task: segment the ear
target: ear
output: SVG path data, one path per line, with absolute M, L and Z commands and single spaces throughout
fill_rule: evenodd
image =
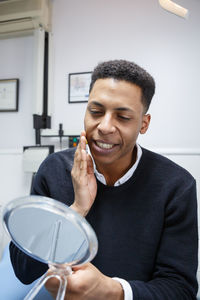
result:
M 146 114 L 143 116 L 142 125 L 140 131 L 141 134 L 145 134 L 148 129 L 150 122 L 151 118 L 151 115 L 150 114 Z

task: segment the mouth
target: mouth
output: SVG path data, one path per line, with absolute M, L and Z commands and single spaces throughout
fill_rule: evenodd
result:
M 96 141 L 96 143 L 95 141 L 96 145 L 102 149 L 111 149 L 116 145 L 114 144 L 108 143 Z
M 114 143 L 106 141 L 100 140 L 93 140 L 92 147 L 93 151 L 97 154 L 101 155 L 110 154 L 115 152 L 119 146 L 119 144 Z

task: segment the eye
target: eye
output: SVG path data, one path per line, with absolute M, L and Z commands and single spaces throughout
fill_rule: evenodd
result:
M 92 108 L 89 108 L 89 112 L 93 115 L 97 116 L 102 114 L 103 112 L 101 110 Z
M 132 119 L 131 118 L 126 116 L 120 115 L 118 115 L 118 118 L 124 121 L 128 121 Z

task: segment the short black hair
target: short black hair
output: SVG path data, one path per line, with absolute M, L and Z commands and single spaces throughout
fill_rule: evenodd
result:
M 142 91 L 142 98 L 141 100 L 145 108 L 145 111 L 147 111 L 150 105 L 153 96 L 155 92 L 155 82 L 152 76 L 145 70 L 138 65 L 133 62 L 128 61 L 124 60 L 111 60 L 105 62 L 99 63 L 94 70 L 92 74 L 89 92 L 91 92 L 92 89 L 96 80 L 101 79 L 112 78 L 118 80 L 124 80 L 128 82 L 132 83 L 140 87 Z

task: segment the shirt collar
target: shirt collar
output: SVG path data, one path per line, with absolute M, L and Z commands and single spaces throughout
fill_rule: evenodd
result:
M 126 182 L 132 176 L 136 169 L 138 165 L 142 155 L 142 150 L 140 146 L 141 145 L 136 144 L 137 153 L 136 160 L 132 167 L 120 178 L 115 182 L 114 186 L 119 186 Z M 88 144 L 87 146 L 87 150 L 88 154 L 90 154 L 92 158 L 93 162 L 94 169 L 94 173 L 96 177 L 102 184 L 107 185 L 106 182 L 104 175 L 98 172 L 98 169 L 97 171 L 96 166 L 94 160 L 92 156 Z

